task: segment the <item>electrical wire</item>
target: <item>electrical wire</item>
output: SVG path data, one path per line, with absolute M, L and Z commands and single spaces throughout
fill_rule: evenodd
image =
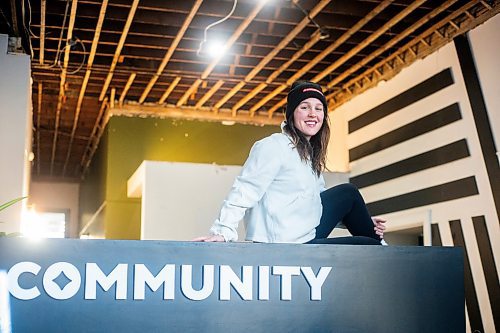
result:
M 305 16 L 314 24 L 319 31 L 320 35 L 320 39 L 325 39 L 329 37 L 330 37 L 328 32 L 323 29 L 309 14 L 309 12 L 304 9 L 296 0 L 291 0 L 292 4 L 302 11 Z
M 28 4 L 29 16 L 28 25 L 27 29 L 32 37 L 39 38 L 41 38 L 40 37 L 34 34 L 31 29 L 32 12 L 31 3 L 30 5 L 30 0 L 26 0 Z
M 25 7 L 25 1 L 23 0 L 21 3 L 21 11 L 22 15 L 21 19 L 22 21 L 22 25 L 23 29 L 26 34 L 28 45 L 29 46 L 31 59 L 35 58 L 34 57 L 34 53 L 31 41 L 30 34 L 27 27 L 26 26 L 26 21 L 25 16 L 26 18 Z
M 204 37 L 198 48 L 197 53 L 198 56 L 201 56 L 201 51 L 202 53 L 203 46 L 207 41 L 207 33 L 209 29 L 225 21 L 233 14 L 237 4 L 237 0 L 234 0 L 232 9 L 231 10 L 225 17 L 207 26 L 204 30 Z
M 61 55 L 63 54 L 66 48 L 74 46 L 78 43 L 81 45 L 83 53 L 83 59 L 77 69 L 71 72 L 67 72 L 67 74 L 72 75 L 70 74 L 75 74 L 81 70 L 85 63 L 86 57 L 86 49 L 84 44 L 79 38 L 75 36 L 75 39 L 71 41 L 61 50 Z M 57 63 L 60 68 L 63 69 L 60 59 L 58 59 Z
M 58 41 L 58 45 L 55 58 L 54 59 L 54 63 L 51 65 L 45 66 L 43 67 L 49 69 L 55 67 L 61 61 L 59 60 L 61 51 L 60 49 L 64 32 L 68 13 L 69 9 L 69 4 L 71 0 L 67 0 L 66 3 L 65 13 L 64 15 L 63 22 L 61 27 L 60 36 Z

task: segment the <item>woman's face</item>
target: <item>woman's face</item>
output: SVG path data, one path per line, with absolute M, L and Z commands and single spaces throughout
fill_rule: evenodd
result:
M 302 101 L 297 107 L 294 112 L 294 127 L 299 131 L 309 140 L 313 136 L 317 134 L 321 128 L 324 120 L 324 107 L 321 101 L 316 98 L 312 97 Z

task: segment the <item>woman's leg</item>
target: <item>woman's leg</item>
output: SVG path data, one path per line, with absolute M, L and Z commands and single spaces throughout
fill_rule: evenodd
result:
M 380 241 L 369 237 L 361 236 L 353 236 L 349 237 L 341 237 L 314 239 L 305 244 L 331 244 L 352 245 L 381 245 Z
M 331 188 L 321 193 L 321 197 L 323 208 L 322 216 L 320 221 L 320 225 L 316 228 L 316 239 L 326 238 L 341 220 L 353 236 L 365 236 L 380 241 L 381 238 L 375 233 L 373 222 L 362 197 L 357 188 L 351 184 L 342 184 Z

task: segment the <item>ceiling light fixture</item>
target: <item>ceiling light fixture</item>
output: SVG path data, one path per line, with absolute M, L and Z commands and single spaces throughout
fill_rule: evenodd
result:
M 204 30 L 204 37 L 202 41 L 200 43 L 197 53 L 198 56 L 202 56 L 204 49 L 204 44 L 207 43 L 207 33 L 209 29 L 225 21 L 233 14 L 237 4 L 237 0 L 234 0 L 232 9 L 231 10 L 225 17 L 207 26 Z M 219 45 L 219 49 L 215 53 L 214 51 L 213 52 L 214 48 L 211 43 L 207 50 L 209 54 L 213 56 L 214 52 L 216 56 L 220 56 L 226 51 L 225 46 L 225 45 L 220 42 L 215 42 L 215 45 Z M 222 48 L 220 45 L 222 44 Z

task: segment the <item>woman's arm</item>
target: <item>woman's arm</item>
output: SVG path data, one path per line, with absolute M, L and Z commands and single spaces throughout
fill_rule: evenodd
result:
M 237 231 L 238 223 L 244 217 L 246 210 L 254 206 L 262 197 L 271 183 L 276 177 L 282 165 L 282 153 L 283 148 L 280 144 L 277 139 L 271 136 L 259 141 L 255 143 L 250 152 L 249 156 L 242 169 L 241 173 L 236 179 L 229 194 L 224 201 L 218 217 L 210 229 L 210 236 L 197 238 L 200 241 L 234 241 L 238 239 Z

